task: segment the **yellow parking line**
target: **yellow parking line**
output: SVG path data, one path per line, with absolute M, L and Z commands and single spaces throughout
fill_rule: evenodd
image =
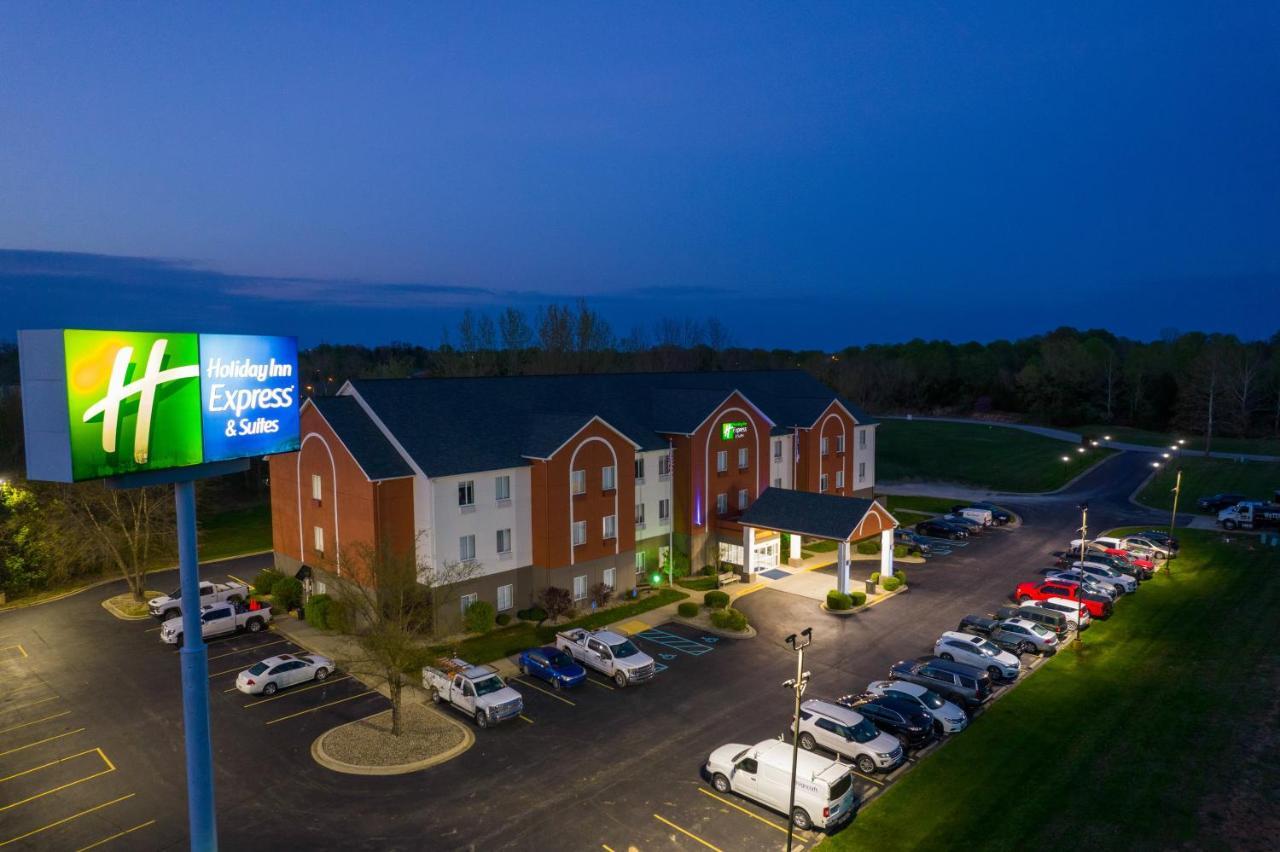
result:
M 236 582 L 246 586 L 252 586 L 252 584 L 236 576 L 237 575 L 227 574 L 228 578 Z
M 21 644 L 13 644 L 5 646 L 0 646 L 0 650 L 7 650 L 13 648 L 17 648 L 23 658 L 27 658 L 29 656 Z
M 530 724 L 534 724 L 534 721 L 523 714 L 519 714 L 519 718 L 526 722 Z
M 224 690 L 223 689 L 223 694 L 234 692 L 238 690 L 238 686 L 233 686 L 229 688 Z
M 0 707 L 0 712 L 7 712 L 26 709 L 50 701 L 59 699 L 59 695 L 55 695 L 32 702 L 25 705 L 21 705 L 14 707 Z
M 247 652 L 256 650 L 263 647 L 268 647 L 289 642 L 289 639 L 281 639 L 245 648 L 209 657 L 208 660 L 211 661 Z
M 67 736 L 85 731 L 84 727 L 53 736 L 22 746 L 0 752 L 0 757 L 20 751 Z
M 100 748 L 92 750 L 99 754 L 106 764 L 107 768 L 59 786 L 0 807 L 0 813 L 51 794 L 58 792 L 87 781 L 115 771 L 116 767 L 107 758 Z
M 110 841 L 155 824 L 156 820 L 153 819 L 130 828 L 124 830 L 95 842 L 87 846 L 82 847 L 76 852 L 86 852 L 86 850 L 92 849 L 102 845 Z
M 602 849 L 606 852 L 616 852 L 611 847 L 606 844 L 601 844 Z
M 0 779 L 0 783 L 52 766 L 69 761 L 87 754 L 101 751 L 100 749 L 92 748 L 64 758 L 60 758 L 46 763 L 5 777 Z
M 144 633 L 156 632 L 162 629 L 162 625 L 158 626 L 144 630 Z
M 616 691 L 616 687 L 608 684 L 603 683 L 588 676 L 586 681 L 595 685 L 612 691 Z
M 4 729 L 0 729 L 0 734 L 2 734 L 32 725 L 67 715 L 73 711 L 67 710 L 55 714 L 30 721 Z
M 786 827 L 758 815 L 742 807 L 741 806 L 703 788 L 699 787 L 698 791 L 724 804 L 785 834 L 787 831 Z
M 692 839 L 715 852 L 722 852 L 724 851 L 693 833 L 683 828 L 655 813 L 653 816 L 660 821 Z
M 268 725 L 294 718 L 298 716 L 317 711 L 321 709 L 355 699 L 367 696 L 376 693 L 376 690 L 369 690 L 364 692 L 333 701 L 322 704 L 312 708 L 284 716 L 263 723 Z
M 536 690 L 571 706 L 576 706 L 575 702 L 556 693 L 536 685 L 523 679 L 517 678 L 510 678 L 511 681 Z
M 126 795 L 79 812 L 23 834 L 0 842 L 0 847 L 25 839 L 39 833 L 66 823 L 78 818 L 134 797 L 136 793 L 131 793 Z
M 851 773 L 872 783 L 882 786 L 884 785 L 885 781 L 863 773 L 856 769 L 850 769 Z
M 313 689 L 325 686 L 331 683 L 349 679 L 353 676 L 350 675 L 340 677 L 327 679 L 322 682 L 298 689 L 289 690 L 268 698 L 257 700 L 244 705 L 243 708 L 253 707 Z

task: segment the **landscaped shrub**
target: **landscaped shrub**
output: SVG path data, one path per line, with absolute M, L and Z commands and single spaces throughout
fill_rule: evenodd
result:
M 852 606 L 857 607 L 864 605 L 866 602 L 866 592 L 857 591 L 850 594 Z
M 899 581 L 901 585 L 906 585 L 908 584 L 906 572 L 899 569 L 895 569 L 894 575 Z
M 690 618 L 696 617 L 699 611 L 699 605 L 691 601 L 685 601 L 678 604 L 677 610 L 679 615 L 683 617 Z
M 547 620 L 548 614 L 542 607 L 535 606 L 527 609 L 521 610 L 516 613 L 517 618 L 524 621 L 539 622 Z
M 305 620 L 307 624 L 318 629 L 328 629 L 329 609 L 332 604 L 332 599 L 326 594 L 317 594 L 310 597 L 306 603 L 305 610 Z
M 253 589 L 257 594 L 264 595 L 268 595 L 272 594 L 275 584 L 285 576 L 275 569 L 264 569 L 257 574 L 253 582 Z
M 895 545 L 893 553 L 895 558 L 900 558 L 908 556 L 908 549 L 907 545 L 899 544 Z
M 838 590 L 832 590 L 827 593 L 826 600 L 826 606 L 828 610 L 836 611 L 847 610 L 851 608 L 853 604 L 851 595 L 839 592 Z
M 706 591 L 718 588 L 718 578 L 714 576 L 700 576 L 698 577 L 684 578 L 677 581 L 677 585 L 693 591 Z
M 297 608 L 302 604 L 302 582 L 293 577 L 283 577 L 272 585 L 272 595 L 275 609 L 279 612 L 286 612 Z
M 493 605 L 484 601 L 477 601 L 469 606 L 464 615 L 464 625 L 467 632 L 480 633 L 487 632 L 493 628 L 495 620 L 495 610 Z
M 714 590 L 704 593 L 704 604 L 708 607 L 714 609 L 721 609 L 727 607 L 731 597 L 723 591 Z
M 346 632 L 349 630 L 346 605 L 342 599 L 330 599 L 326 609 L 324 629 Z
M 873 583 L 879 584 L 880 580 L 880 572 L 877 571 L 870 574 L 868 579 Z
M 716 566 L 708 564 L 702 567 L 701 572 L 702 576 L 714 576 L 718 574 Z
M 573 607 L 573 598 L 569 590 L 558 587 L 550 586 L 543 589 L 538 596 L 541 607 L 547 614 L 548 618 L 555 619 L 570 612 Z
M 711 613 L 711 621 L 717 628 L 736 631 L 741 631 L 746 629 L 748 623 L 746 615 L 740 611 L 732 608 L 728 608 L 721 610 L 716 610 Z
M 512 618 L 511 614 L 506 612 L 498 614 L 495 619 L 497 626 L 506 626 L 511 623 Z
M 880 552 L 880 546 L 877 540 L 872 539 L 856 543 L 856 549 L 859 554 L 868 555 L 875 554 Z
M 884 580 L 882 587 L 886 592 L 891 592 L 897 590 L 902 584 L 900 580 L 896 577 L 889 577 Z
M 601 607 L 607 604 L 613 595 L 613 589 L 609 586 L 603 583 L 596 583 L 589 588 L 588 593 L 590 601 L 597 607 Z

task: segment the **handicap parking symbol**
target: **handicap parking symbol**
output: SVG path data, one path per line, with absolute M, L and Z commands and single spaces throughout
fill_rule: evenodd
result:
M 666 660 L 670 660 L 675 659 L 676 655 L 667 653 L 660 653 L 659 655 L 662 659 Z
M 719 641 L 719 637 L 702 636 L 701 641 L 706 643 L 713 644 Z

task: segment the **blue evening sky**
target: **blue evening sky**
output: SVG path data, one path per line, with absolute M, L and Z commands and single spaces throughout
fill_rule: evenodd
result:
M 922 337 L 982 340 L 1031 334 L 1069 323 L 1150 339 L 1166 328 L 1216 330 L 1262 338 L 1280 328 L 1280 4 L 1264 2 L 1023 2 L 366 4 L 0 3 L 0 315 L 0 339 L 19 327 L 125 326 L 292 333 L 314 341 L 435 341 L 465 306 L 486 310 L 587 296 L 621 334 L 659 318 L 720 316 L 741 345 L 830 347 Z

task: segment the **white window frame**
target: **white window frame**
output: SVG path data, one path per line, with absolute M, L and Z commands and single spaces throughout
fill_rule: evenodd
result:
M 585 600 L 587 596 L 587 575 L 579 575 L 574 577 L 572 583 L 573 588 L 572 592 L 574 602 L 578 601 Z
M 781 439 L 774 439 L 773 458 L 780 461 L 783 457 L 783 443 Z
M 315 551 L 322 554 L 325 552 L 325 540 L 323 527 L 319 526 L 313 526 L 313 543 Z
M 616 568 L 611 567 L 604 570 L 602 576 L 602 583 L 611 590 L 616 590 Z
M 829 440 L 825 435 L 820 438 L 820 456 L 826 456 L 829 454 Z
M 320 502 L 323 496 L 323 481 L 320 474 L 312 474 L 311 478 L 312 490 L 312 500 Z
M 511 479 L 510 475 L 500 475 L 495 477 L 495 501 L 499 503 L 509 502 L 511 498 Z
M 635 523 L 638 528 L 642 528 L 645 524 L 645 505 L 642 501 L 635 504 Z
M 738 495 L 738 507 L 739 511 L 744 511 L 747 507 L 749 499 L 749 489 L 744 488 L 739 490 Z
M 749 465 L 749 450 L 745 447 L 740 447 L 738 450 L 738 469 L 743 470 L 747 469 Z
M 728 471 L 728 450 L 721 450 L 717 452 L 716 469 L 718 473 L 723 473 Z
M 773 482 L 773 487 L 778 488 L 782 488 L 782 482 L 783 482 L 781 477 L 776 477 Z
M 642 484 L 645 480 L 645 460 L 643 456 L 637 455 L 635 461 L 635 480 L 637 484 Z
M 858 445 L 859 449 L 866 449 L 867 443 L 867 429 L 858 430 Z
M 866 478 L 866 462 L 859 462 L 858 471 L 858 482 L 864 482 Z
M 666 453 L 659 457 L 659 481 L 670 479 L 673 462 L 671 453 Z
M 495 540 L 496 549 L 499 555 L 509 555 L 512 550 L 512 530 L 509 528 L 501 528 L 496 531 Z
M 587 521 L 575 521 L 572 526 L 572 542 L 573 546 L 581 546 L 587 543 Z
M 635 569 L 636 573 L 643 573 L 646 569 L 646 563 L 645 553 L 642 549 L 635 552 Z
M 458 504 L 459 508 L 469 508 L 475 506 L 475 493 L 474 480 L 460 480 L 458 483 Z
M 474 534 L 468 534 L 459 537 L 459 558 L 462 563 L 475 561 L 476 557 L 476 538 Z M 467 555 L 469 549 L 471 555 Z
M 828 489 L 828 474 L 822 473 L 820 476 L 819 493 L 826 493 Z
M 602 517 L 602 539 L 607 541 L 612 540 L 617 538 L 617 520 L 616 515 L 611 514 Z
M 512 609 L 514 604 L 514 584 L 507 584 L 498 587 L 496 595 L 496 609 L 500 612 Z
M 716 498 L 716 505 L 717 515 L 723 516 L 727 514 L 728 510 L 728 493 L 719 493 Z
M 617 486 L 617 472 L 616 467 L 612 465 L 608 465 L 601 468 L 602 486 L 602 490 L 607 491 L 616 490 Z
M 469 607 L 473 604 L 478 602 L 479 598 L 478 593 L 473 593 L 462 594 L 459 598 L 461 613 L 465 616 Z
M 845 437 L 843 433 L 836 436 L 836 453 L 843 453 L 845 450 Z
M 661 523 L 670 521 L 671 513 L 670 514 L 671 502 L 669 498 L 663 498 L 658 501 L 658 508 L 659 522 Z
M 843 469 L 836 471 L 835 485 L 837 489 L 841 489 L 845 486 L 844 479 L 844 473 Z
M 586 473 L 585 469 L 581 469 L 571 471 L 571 495 L 578 495 L 586 493 Z

